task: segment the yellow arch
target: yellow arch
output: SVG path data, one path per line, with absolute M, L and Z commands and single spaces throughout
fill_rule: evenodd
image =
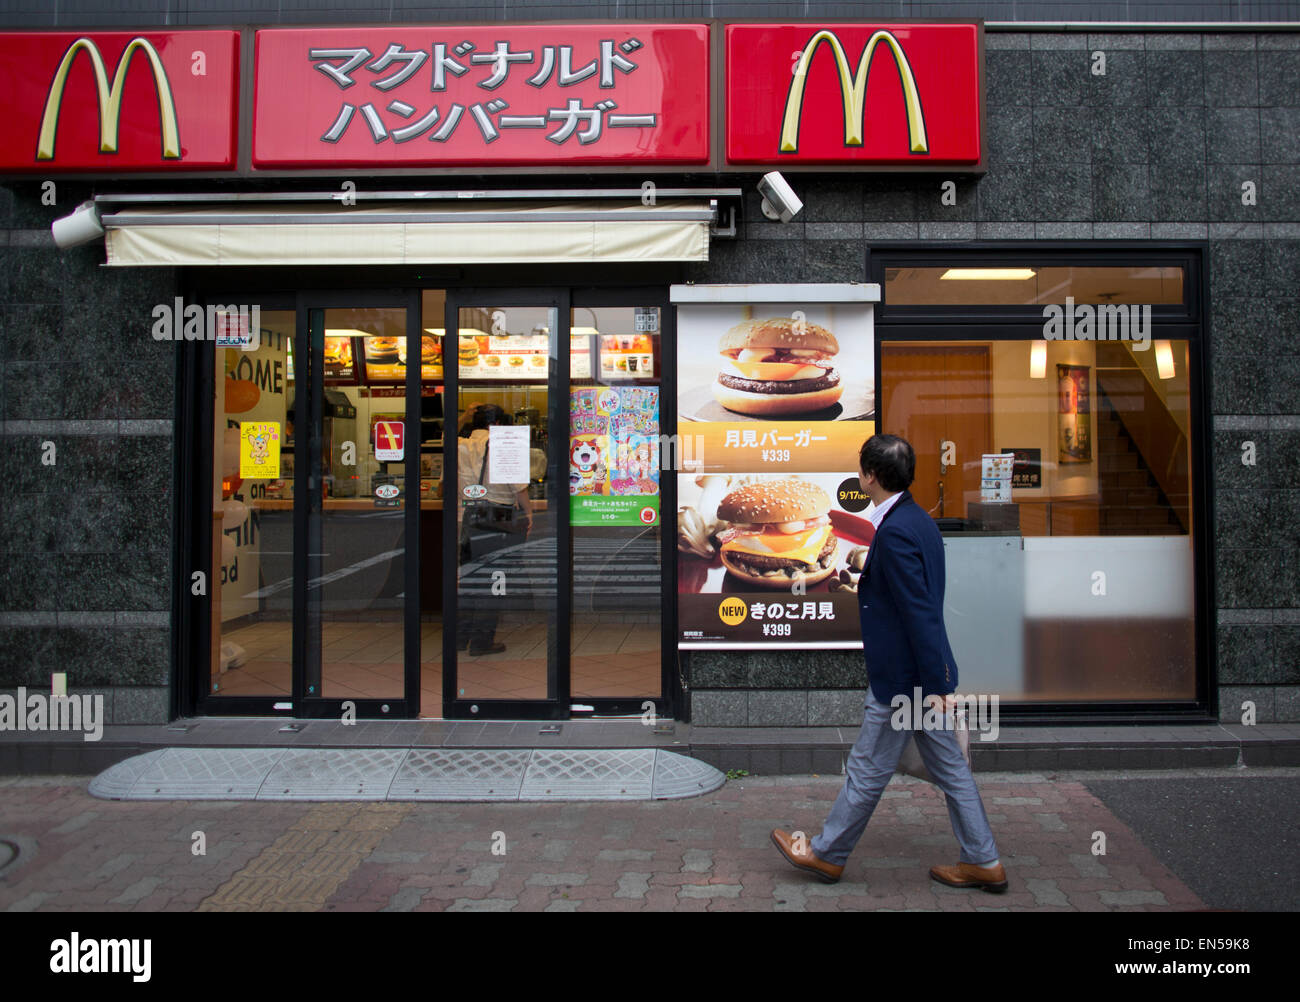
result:
M 105 64 L 96 43 L 91 38 L 81 37 L 74 41 L 65 53 L 53 78 L 44 111 L 38 141 L 37 160 L 53 160 L 58 121 L 68 74 L 77 54 L 84 49 L 90 58 L 95 77 L 100 125 L 100 153 L 117 153 L 119 123 L 125 78 L 135 51 L 142 50 L 150 61 L 160 106 L 163 159 L 180 159 L 177 115 L 168 77 L 157 51 L 147 39 L 138 36 L 128 43 L 118 63 L 112 85 L 108 82 Z
M 797 64 L 785 107 L 779 148 L 781 152 L 797 152 L 799 127 L 808 67 L 822 42 L 830 45 L 836 64 L 840 84 L 846 146 L 862 146 L 862 132 L 865 119 L 865 95 L 871 63 L 876 46 L 883 41 L 892 52 L 901 80 L 907 117 L 910 149 L 911 153 L 928 153 L 928 144 L 921 102 L 909 61 L 897 40 L 890 32 L 882 29 L 873 33 L 863 49 L 856 73 L 851 73 L 845 51 L 834 33 L 823 28 L 814 35 L 804 49 Z

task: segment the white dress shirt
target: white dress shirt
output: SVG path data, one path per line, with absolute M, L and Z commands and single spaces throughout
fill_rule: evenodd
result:
M 885 516 L 901 496 L 901 491 L 890 496 L 884 501 L 878 505 L 873 504 L 872 508 L 867 513 L 867 517 L 874 527 L 878 529 Z

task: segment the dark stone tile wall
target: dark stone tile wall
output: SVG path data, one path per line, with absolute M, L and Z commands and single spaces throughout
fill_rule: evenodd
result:
M 863 281 L 862 250 L 885 240 L 1195 240 L 1208 242 L 1213 487 L 1218 634 L 1214 657 L 1222 720 L 1239 721 L 1248 700 L 1260 722 L 1300 720 L 1300 431 L 1300 168 L 1300 33 L 996 33 L 985 33 L 989 172 L 977 181 L 958 179 L 958 206 L 940 205 L 938 176 L 850 183 L 789 177 L 806 208 L 791 225 L 767 223 L 753 195 L 745 203 L 743 240 L 723 245 L 689 277 L 699 282 Z M 860 723 L 863 670 L 843 653 L 800 652 L 778 664 L 739 654 L 701 651 L 684 653 L 694 724 L 727 726 L 786 726 Z M 1092 75 L 1093 53 L 1106 53 L 1106 76 Z M 1255 182 L 1256 205 L 1242 204 L 1242 182 Z M 1253 466 L 1241 461 L 1250 442 L 1256 451 Z M 819 695 L 837 692 L 845 698 L 826 704 Z
M 173 418 L 175 402 L 175 348 L 150 337 L 150 309 L 173 296 L 177 278 L 172 270 L 105 269 L 103 242 L 64 252 L 54 247 L 48 226 L 91 193 L 85 185 L 58 180 L 55 205 L 42 205 L 39 181 L 0 186 L 0 510 L 0 690 L 50 691 L 52 673 L 66 672 L 68 692 L 104 695 L 107 723 L 159 723 L 168 720 L 172 668 Z
M 1213 663 L 1224 720 L 1239 719 L 1243 700 L 1255 703 L 1259 721 L 1300 720 L 1300 477 L 1300 411 L 1294 392 L 1300 365 L 1300 33 L 992 32 L 986 33 L 989 170 L 978 180 L 958 177 L 958 205 L 940 204 L 941 177 L 791 178 L 807 207 L 791 225 L 766 222 L 752 193 L 745 199 L 740 240 L 714 242 L 709 262 L 683 270 L 696 282 L 861 282 L 866 249 L 885 240 L 1199 240 L 1207 244 L 1216 552 L 1212 556 L 1220 630 Z M 170 638 L 174 347 L 152 342 L 146 322 L 151 306 L 176 294 L 178 275 L 163 269 L 102 270 L 102 246 L 58 253 L 49 240 L 49 221 L 85 198 L 86 190 L 60 182 L 58 207 L 42 207 L 35 183 L 0 185 L 0 548 L 0 688 L 48 684 L 51 671 L 67 671 L 71 688 L 109 692 L 114 719 L 158 721 L 166 718 Z M 747 726 L 849 725 L 858 722 L 865 681 L 852 654 L 807 652 L 781 659 L 695 651 L 683 660 L 696 723 Z M 1060 19 L 1139 16 L 1132 7 L 1105 15 L 1106 4 L 1018 6 L 1020 18 L 1052 7 Z M 1274 5 L 1210 5 L 1178 8 L 1197 19 L 1264 16 Z M 217 3 L 187 6 L 189 23 L 247 21 L 259 16 Z M 362 11 L 368 21 L 448 19 L 466 9 L 401 7 L 399 12 Z M 346 12 L 282 4 L 282 20 L 347 21 Z M 700 4 L 637 5 L 637 17 L 702 15 Z M 515 6 L 509 18 L 561 16 L 550 8 Z M 614 16 L 607 6 L 553 8 L 575 16 Z M 45 440 L 58 447 L 55 467 L 39 464 Z M 1257 204 L 1241 204 L 1243 181 L 1256 182 Z M 11 24 L 19 5 L 0 3 L 0 23 Z M 770 12 L 751 7 L 712 14 L 754 17 Z M 1106 76 L 1090 72 L 1097 51 L 1106 53 Z M 843 17 L 870 15 L 863 5 L 844 4 Z M 1241 463 L 1247 442 L 1257 450 L 1253 466 Z M 132 21 L 143 26 L 152 14 L 141 8 Z M 918 2 L 908 13 L 926 17 L 928 6 Z M 772 4 L 772 17 L 794 12 Z

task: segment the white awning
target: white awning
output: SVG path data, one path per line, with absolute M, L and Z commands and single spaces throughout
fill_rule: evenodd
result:
M 109 266 L 380 264 L 579 263 L 625 261 L 707 261 L 710 225 L 716 214 L 711 201 L 696 199 L 613 205 L 590 201 L 529 205 L 476 201 L 463 205 L 397 204 L 331 208 L 301 205 L 237 205 L 202 208 L 131 207 L 102 215 Z

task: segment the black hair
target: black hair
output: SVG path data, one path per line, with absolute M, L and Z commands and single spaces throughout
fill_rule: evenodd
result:
M 485 429 L 493 425 L 506 425 L 514 423 L 508 413 L 498 405 L 489 403 L 480 406 L 473 415 L 472 424 L 473 429 Z
M 915 454 L 911 445 L 900 437 L 884 434 L 875 434 L 863 444 L 860 453 L 860 467 L 865 474 L 874 474 L 883 489 L 895 493 L 905 490 L 913 482 L 915 473 Z

